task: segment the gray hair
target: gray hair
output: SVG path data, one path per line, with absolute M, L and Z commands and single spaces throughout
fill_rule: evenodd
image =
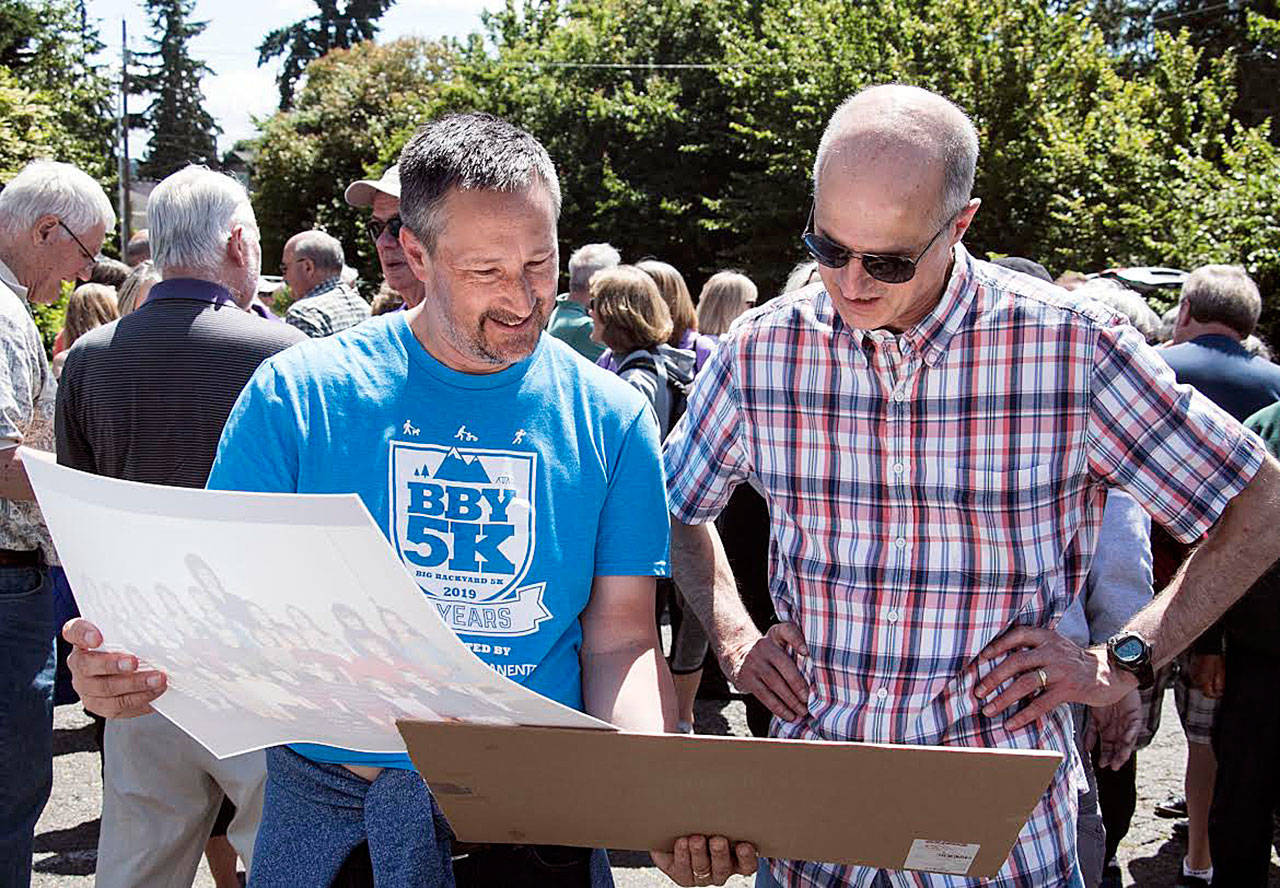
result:
M 330 234 L 317 229 L 312 229 L 294 236 L 291 240 L 295 259 L 299 260 L 306 259 L 312 261 L 318 270 L 339 274 L 344 270 L 345 260 L 342 244 Z
M 783 295 L 798 290 L 812 283 L 818 271 L 817 261 L 807 260 L 798 263 L 791 271 L 779 295 Z
M 1072 297 L 1092 299 L 1105 305 L 1128 320 L 1131 325 L 1144 337 L 1148 344 L 1154 344 L 1161 341 L 1162 323 L 1160 318 L 1140 294 L 1115 280 L 1104 278 L 1093 278 L 1071 291 Z
M 161 181 L 150 194 L 147 207 L 153 262 L 162 274 L 170 267 L 214 271 L 222 267 L 226 246 L 236 225 L 245 225 L 257 233 L 256 220 L 245 188 L 236 179 L 199 165 L 190 165 Z
M 597 271 L 618 266 L 622 262 L 619 251 L 607 243 L 594 243 L 584 245 L 573 252 L 568 260 L 569 286 L 570 292 L 581 292 L 586 290 L 592 277 Z
M 561 206 L 561 191 L 555 167 L 544 147 L 529 133 L 495 116 L 482 113 L 450 114 L 423 126 L 404 147 L 399 158 L 402 220 L 429 250 L 433 250 L 444 222 L 439 217 L 443 202 L 453 188 L 514 192 L 525 190 L 537 179 L 549 190 L 558 219 Z
M 1187 304 L 1190 318 L 1201 323 L 1221 323 L 1236 331 L 1242 339 L 1253 333 L 1261 312 L 1261 298 L 1256 285 L 1242 267 L 1227 265 L 1206 265 L 1194 270 L 1183 283 L 1181 290 L 1181 301 Z
M 1255 335 L 1251 335 L 1242 340 L 1242 345 L 1251 356 L 1258 357 L 1268 361 L 1273 360 L 1273 355 L 1269 346 L 1266 341 Z
M 0 192 L 0 233 L 10 236 L 32 228 L 41 216 L 56 215 L 72 232 L 83 233 L 101 223 L 108 232 L 115 226 L 116 216 L 110 200 L 97 181 L 74 165 L 41 159 L 30 162 L 7 183 Z
M 939 223 L 958 214 L 971 199 L 979 151 L 978 133 L 970 118 L 956 105 L 941 95 L 917 87 L 900 84 L 886 84 L 865 88 L 845 100 L 832 115 L 820 141 L 813 169 L 813 187 L 816 195 L 819 175 L 827 154 L 835 142 L 852 133 L 871 140 L 874 145 L 896 152 L 908 146 L 934 156 L 943 164 L 944 181 L 938 219 Z

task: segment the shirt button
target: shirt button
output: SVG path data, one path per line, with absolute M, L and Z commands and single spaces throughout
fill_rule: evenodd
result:
M 907 543 L 906 539 L 902 537 L 898 537 L 895 541 L 895 546 L 900 549 L 904 549 Z
M 894 391 L 892 396 L 894 400 L 900 402 L 905 401 L 906 397 L 906 394 L 904 390 L 898 390 Z
M 888 693 L 887 689 L 882 687 L 876 691 L 876 696 L 881 700 L 887 699 Z
M 893 463 L 893 471 L 898 474 L 903 473 L 905 469 L 905 465 L 901 462 Z
M 886 616 L 887 620 L 891 623 L 893 623 L 897 621 L 899 617 L 898 611 L 889 611 Z

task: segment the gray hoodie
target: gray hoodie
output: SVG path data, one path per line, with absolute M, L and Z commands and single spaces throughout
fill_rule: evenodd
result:
M 1152 600 L 1153 592 L 1152 558 L 1150 544 L 1150 517 L 1129 495 L 1113 489 L 1109 491 L 1093 560 L 1084 589 L 1063 615 L 1058 627 L 1059 632 L 1083 647 L 1104 642 L 1123 627 L 1136 612 Z

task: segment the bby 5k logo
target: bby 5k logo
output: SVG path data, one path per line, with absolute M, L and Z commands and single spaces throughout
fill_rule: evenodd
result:
M 392 441 L 390 459 L 391 513 L 396 551 L 447 624 L 462 635 L 515 636 L 533 634 L 540 623 L 552 616 L 543 605 L 544 582 L 523 587 L 536 547 L 536 453 L 489 450 Z

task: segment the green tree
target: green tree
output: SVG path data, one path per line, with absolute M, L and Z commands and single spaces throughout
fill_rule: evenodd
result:
M 317 14 L 268 33 L 258 48 L 259 54 L 258 65 L 262 66 L 273 59 L 283 56 L 284 62 L 278 81 L 281 110 L 292 108 L 296 87 L 310 63 L 335 49 L 349 49 L 360 43 L 374 39 L 379 27 L 378 21 L 396 0 L 316 0 Z
M 589 240 L 611 239 L 630 259 L 653 253 L 680 266 L 696 288 L 701 276 L 724 266 L 745 268 L 768 293 L 802 255 L 798 237 L 808 211 L 811 166 L 825 120 L 844 97 L 869 83 L 912 82 L 947 94 L 974 116 L 983 144 L 976 191 L 984 202 L 968 240 L 972 252 L 1028 255 L 1055 269 L 1097 270 L 1117 263 L 1190 264 L 1228 256 L 1266 278 L 1273 268 L 1275 190 L 1260 189 L 1280 168 L 1262 127 L 1239 126 L 1230 114 L 1236 101 L 1234 60 L 1197 49 L 1186 34 L 1154 33 L 1142 67 L 1113 48 L 1082 4 L 1056 8 L 1031 0 L 699 0 L 531 0 L 493 13 L 465 48 L 454 79 L 441 90 L 435 109 L 478 107 L 516 120 L 543 140 L 560 166 L 566 198 L 561 232 L 565 249 Z
M 358 268 L 367 282 L 380 279 L 376 254 L 364 229 L 367 213 L 348 207 L 342 193 L 349 182 L 370 175 L 379 176 L 398 151 L 405 131 L 417 127 L 426 117 L 434 94 L 451 75 L 453 58 L 451 51 L 441 44 L 417 38 L 408 38 L 380 46 L 368 41 L 348 50 L 336 50 L 310 65 L 294 109 L 261 120 L 253 167 L 254 203 L 263 238 L 264 267 L 272 268 L 289 236 L 312 227 L 324 228 L 344 243 L 348 264 Z
M 191 58 L 188 42 L 205 30 L 207 23 L 190 21 L 195 0 L 146 0 L 155 33 L 149 40 L 153 50 L 137 54 L 143 59 L 144 73 L 134 79 L 136 91 L 152 95 L 152 100 L 141 118 L 152 134 L 147 156 L 139 165 L 139 175 L 145 178 L 161 179 L 190 163 L 217 165 L 216 135 L 220 130 L 204 107 L 204 97 L 200 83 L 202 76 L 213 72 L 206 64 Z
M 68 0 L 0 0 L 0 97 L 1 164 L 6 173 L 37 157 L 49 157 L 77 164 L 109 188 L 114 186 L 116 150 L 113 85 L 104 68 L 89 61 L 103 48 L 95 28 L 83 19 L 79 5 Z

